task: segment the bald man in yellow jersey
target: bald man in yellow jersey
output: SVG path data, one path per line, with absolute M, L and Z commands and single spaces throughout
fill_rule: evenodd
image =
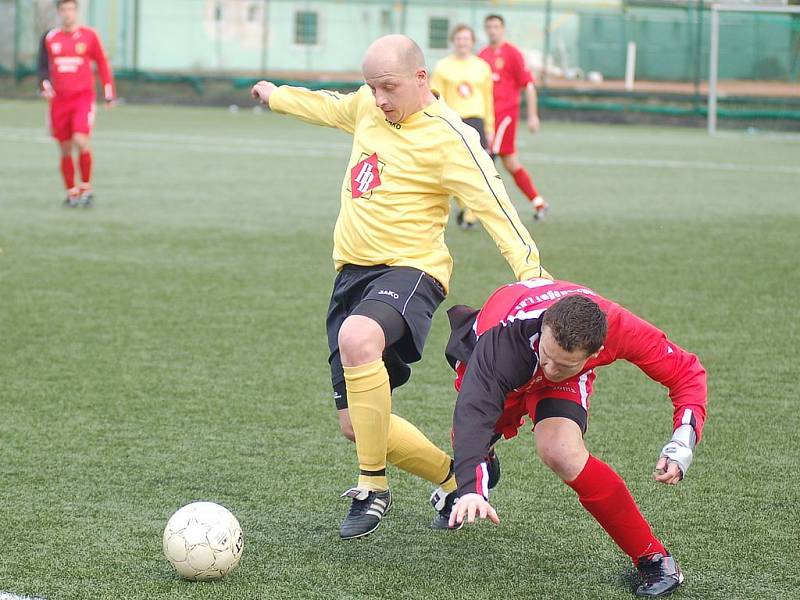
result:
M 391 389 L 406 382 L 411 374 L 407 363 L 419 361 L 434 311 L 446 296 L 453 262 L 443 239 L 451 195 L 461 198 L 476 214 L 519 279 L 548 276 L 540 264 L 538 250 L 513 207 L 489 156 L 481 149 L 478 134 L 432 94 L 422 52 L 412 40 L 399 34 L 376 39 L 366 52 L 362 67 L 366 85 L 348 95 L 258 82 L 250 93 L 277 113 L 285 113 L 315 124 L 336 127 L 354 135 L 352 150 L 341 188 L 341 210 L 335 226 L 333 257 L 337 271 L 327 319 L 333 389 L 343 434 L 355 442 L 360 472 L 357 486 L 342 494 L 352 502 L 339 534 L 344 539 L 363 537 L 376 529 L 393 503 L 385 470 L 387 462 L 439 485 L 448 494 L 456 490 L 450 457 L 431 443 L 415 426 L 391 413 Z
M 487 151 L 494 136 L 495 124 L 492 71 L 488 64 L 473 53 L 475 33 L 468 25 L 458 25 L 453 30 L 450 37 L 453 47 L 453 53 L 438 62 L 432 74 L 431 83 L 432 88 L 440 93 L 441 99 L 461 117 L 464 122 L 472 127 L 479 133 L 481 145 Z M 457 218 L 458 225 L 464 229 L 474 229 L 477 219 L 472 211 L 464 206 L 460 200 L 456 199 L 460 208 Z

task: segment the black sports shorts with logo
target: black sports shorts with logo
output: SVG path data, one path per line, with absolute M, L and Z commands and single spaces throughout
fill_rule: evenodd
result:
M 362 314 L 378 322 L 384 330 L 387 342 L 384 357 L 392 388 L 397 387 L 407 381 L 410 374 L 409 364 L 420 360 L 425 342 L 431 326 L 433 314 L 445 297 L 444 289 L 437 280 L 421 270 L 412 267 L 368 266 L 345 265 L 336 277 L 327 315 L 326 324 L 330 353 L 331 378 L 334 391 L 334 399 L 337 409 L 347 408 L 347 401 L 343 367 L 338 346 L 339 331 L 344 320 L 352 314 Z

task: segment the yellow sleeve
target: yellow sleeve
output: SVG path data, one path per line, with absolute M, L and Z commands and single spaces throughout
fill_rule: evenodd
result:
M 349 133 L 353 133 L 359 105 L 359 95 L 363 93 L 363 87 L 356 92 L 344 95 L 339 93 L 325 90 L 312 91 L 305 88 L 286 86 L 280 86 L 270 95 L 269 106 L 274 112 L 288 114 L 313 124 L 333 127 L 341 129 Z
M 495 119 L 493 95 L 493 83 L 491 70 L 486 64 L 485 75 L 482 89 L 485 100 L 485 109 L 484 124 L 487 131 L 494 133 L 495 129 Z
M 540 277 L 551 278 L 550 274 L 541 267 L 538 249 L 529 232 L 522 223 L 516 210 L 509 199 L 507 193 L 490 157 L 481 147 L 477 132 L 465 125 L 463 128 L 452 127 L 458 139 L 446 146 L 447 158 L 444 163 L 442 181 L 443 186 L 448 193 L 456 197 L 474 212 L 494 241 L 518 280 Z

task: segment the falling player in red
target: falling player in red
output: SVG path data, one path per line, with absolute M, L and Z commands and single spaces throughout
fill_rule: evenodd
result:
M 655 481 L 676 485 L 686 474 L 706 416 L 706 372 L 697 357 L 670 341 L 661 330 L 584 286 L 562 281 L 533 279 L 504 286 L 495 291 L 479 312 L 461 305 L 448 310 L 452 331 L 447 350 L 448 360 L 457 372 L 456 387 L 459 391 L 453 419 L 453 441 L 458 499 L 446 497 L 451 504 L 449 527 L 472 521 L 478 516 L 500 522 L 488 500 L 490 481 L 498 476 L 493 446 L 502 437 L 513 438 L 527 416 L 533 420 L 537 450 L 541 460 L 575 491 L 581 504 L 635 563 L 643 579 L 635 595 L 649 597 L 668 595 L 683 581 L 683 574 L 641 513 L 623 480 L 610 466 L 589 453 L 584 444 L 590 398 L 597 369 L 623 358 L 639 367 L 646 375 L 668 388 L 673 406 L 673 437 L 662 449 L 655 470 Z
M 505 40 L 505 24 L 502 16 L 493 14 L 486 17 L 484 23 L 490 45 L 481 50 L 478 56 L 488 63 L 492 70 L 494 86 L 495 134 L 490 154 L 500 156 L 502 162 L 507 171 L 512 175 L 518 187 L 532 203 L 536 220 L 543 219 L 549 206 L 539 194 L 529 174 L 522 165 L 517 157 L 515 139 L 520 106 L 520 89 L 526 89 L 527 115 L 527 126 L 532 133 L 539 129 L 539 120 L 537 106 L 537 96 L 533 78 L 520 51 Z
M 93 29 L 77 24 L 78 9 L 76 0 L 58 0 L 57 7 L 62 27 L 53 29 L 43 36 L 39 56 L 39 77 L 42 96 L 50 101 L 49 119 L 51 134 L 58 142 L 61 152 L 60 166 L 67 193 L 65 206 L 91 206 L 93 199 L 91 184 L 92 158 L 89 140 L 95 114 L 94 76 L 90 62 L 95 61 L 103 87 L 103 95 L 107 106 L 111 106 L 115 97 L 113 75 L 98 35 Z M 77 151 L 81 182 L 76 186 L 73 154 Z

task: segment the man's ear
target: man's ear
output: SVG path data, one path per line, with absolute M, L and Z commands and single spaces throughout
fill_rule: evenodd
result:
M 604 346 L 601 346 L 595 353 L 591 354 L 589 358 L 596 359 L 599 355 L 604 349 Z

